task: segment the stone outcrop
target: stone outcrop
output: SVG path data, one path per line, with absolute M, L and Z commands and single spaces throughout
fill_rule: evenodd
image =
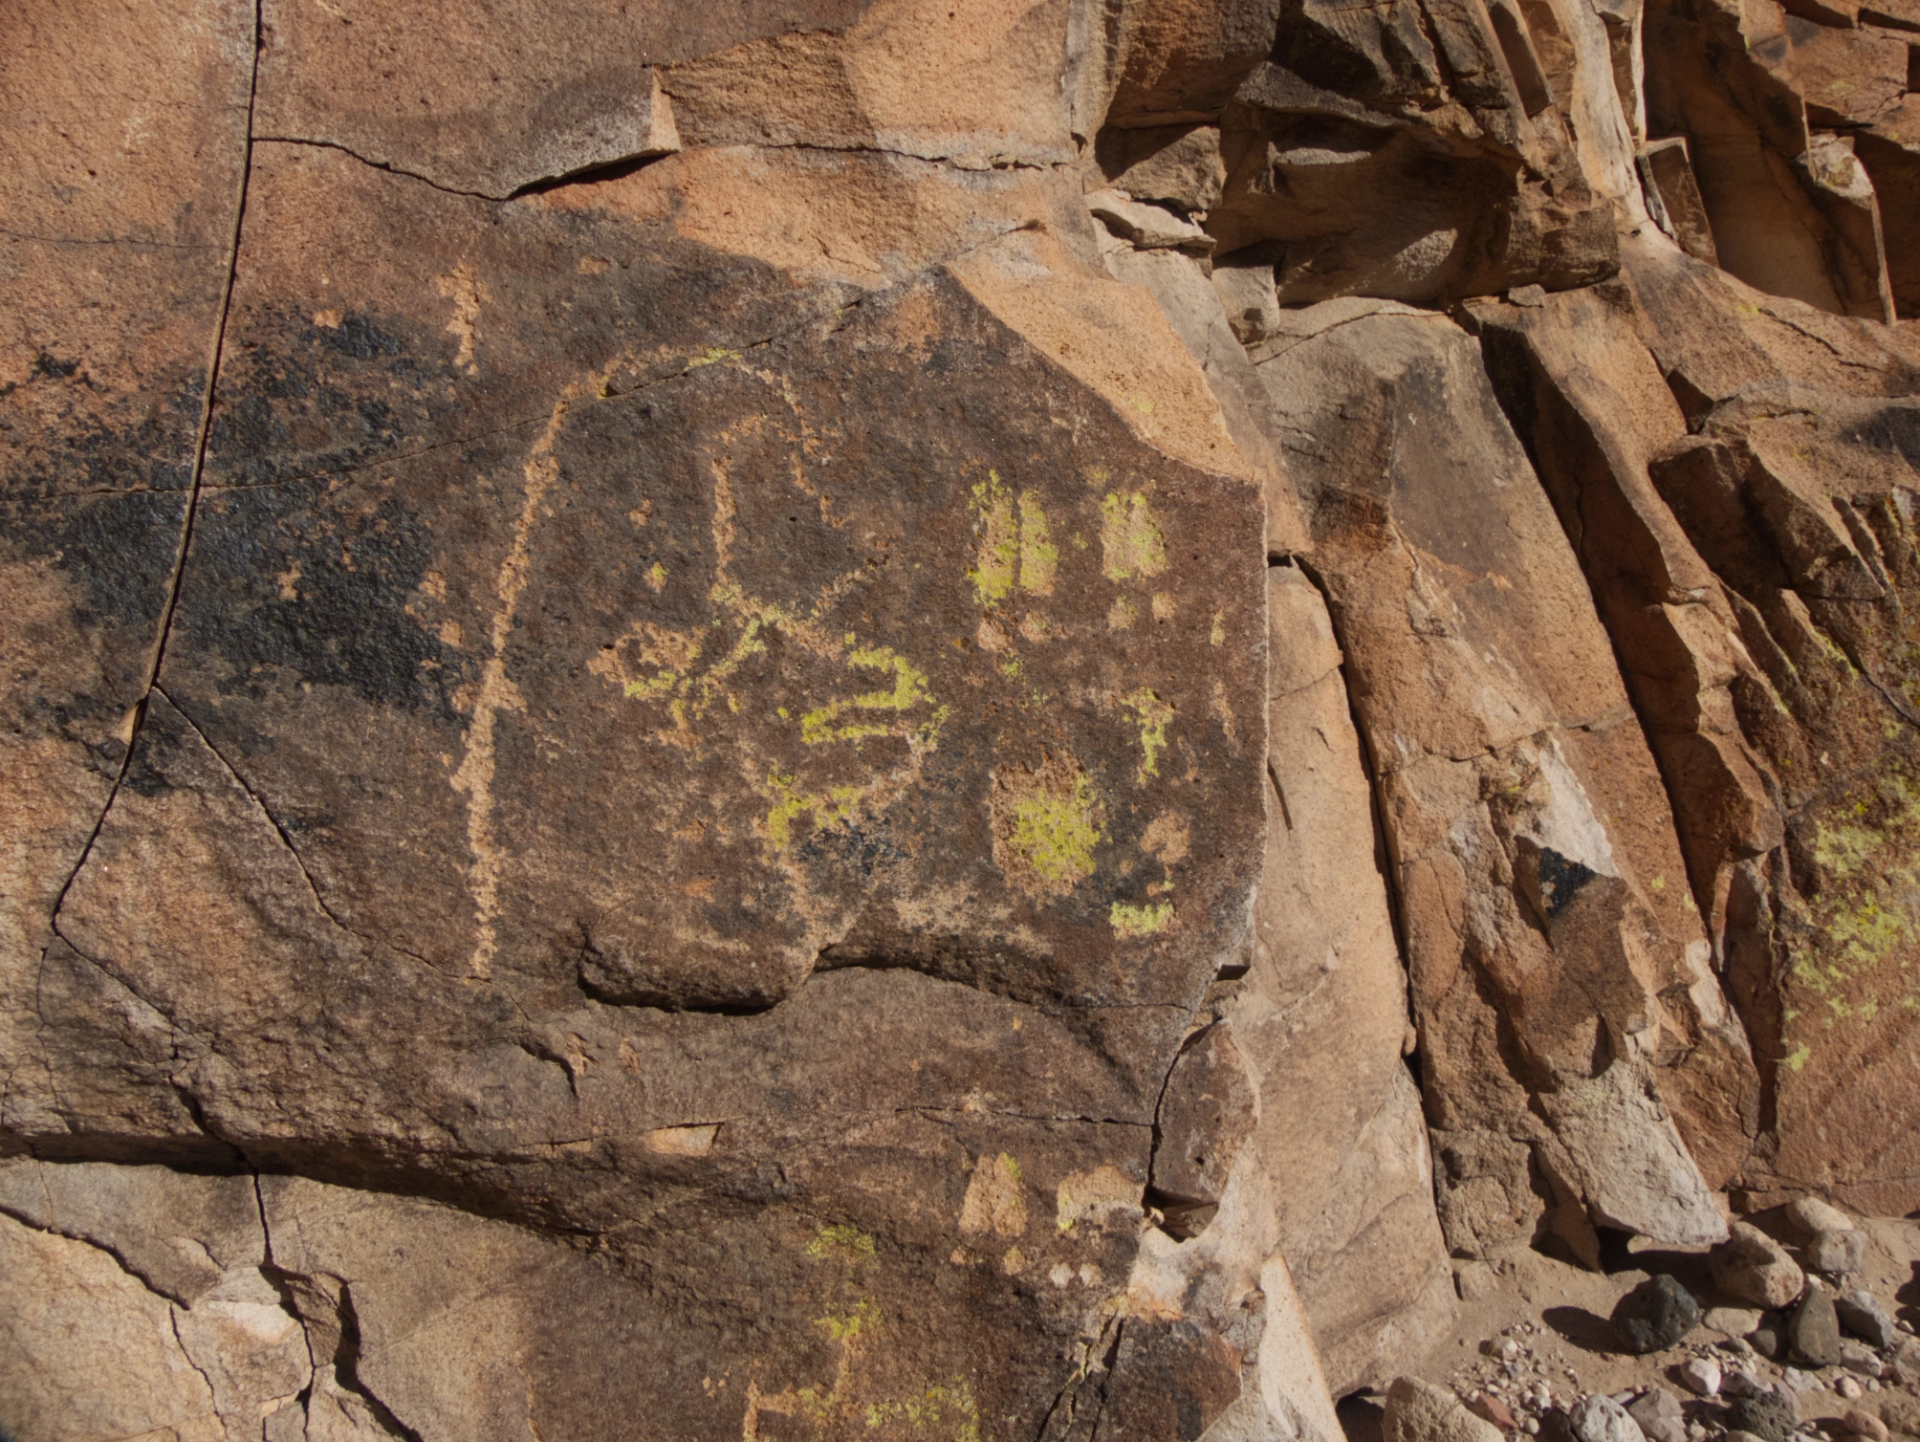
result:
M 1706 1247 L 1758 1304 L 1790 1301 L 1761 1233 L 1725 1215 L 1816 1193 L 1864 1215 L 1920 1206 L 1914 641 L 1920 149 L 1906 1 L 1160 0 L 389 7 L 369 0 L 171 0 L 131 13 L 90 0 L 0 24 L 0 484 L 5 726 L 0 727 L 0 1431 L 9 1437 L 1000 1439 L 1338 1442 L 1337 1397 L 1386 1386 L 1453 1325 L 1453 1259 L 1540 1244 L 1598 1266 L 1608 1232 Z M 1490 1426 L 1404 1381 L 1388 1395 L 1392 1436 Z M 1835 1271 L 1860 1231 L 1817 1227 Z

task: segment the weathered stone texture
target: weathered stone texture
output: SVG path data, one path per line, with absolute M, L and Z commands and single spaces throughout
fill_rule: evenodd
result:
M 579 1438 L 1338 1442 L 1334 1397 L 1387 1385 L 1452 1325 L 1455 1257 L 1533 1242 L 1599 1265 L 1603 1230 L 1698 1246 L 1727 1236 L 1718 1192 L 1749 1208 L 1816 1191 L 1864 1214 L 1917 1206 L 1915 486 L 1920 157 L 1908 0 L 1410 0 L 1385 6 L 1238 0 L 381 5 L 368 0 L 88 2 L 0 17 L 0 660 L 0 1430 L 10 1437 Z M 1471 1432 L 1478 1419 L 1397 1383 L 1388 1435 Z M 1842 1266 L 1859 1231 L 1825 1227 L 1811 1260 Z M 1736 1226 L 1722 1269 L 1770 1266 Z

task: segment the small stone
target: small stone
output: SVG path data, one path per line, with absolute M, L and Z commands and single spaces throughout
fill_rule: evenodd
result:
M 1729 1369 L 1724 1372 L 1721 1385 L 1721 1395 L 1731 1397 L 1751 1395 L 1768 1389 L 1750 1373 L 1741 1369 Z
M 1743 1431 L 1752 1433 L 1766 1442 L 1786 1442 L 1798 1424 L 1797 1408 L 1789 1398 L 1772 1391 L 1762 1394 L 1738 1398 L 1726 1409 L 1725 1422 L 1730 1431 Z
M 1863 1408 L 1848 1407 L 1842 1416 L 1841 1425 L 1850 1434 L 1876 1442 L 1887 1442 L 1890 1434 L 1887 1424 L 1878 1417 Z
M 1519 1424 L 1506 1403 L 1496 1396 L 1485 1392 L 1477 1393 L 1468 1406 L 1473 1413 L 1505 1432 L 1513 1432 Z
M 1665 1388 L 1651 1387 L 1626 1407 L 1628 1412 L 1649 1442 L 1686 1442 L 1689 1430 L 1678 1398 Z
M 1820 1385 L 1819 1379 L 1798 1368 L 1788 1366 L 1783 1373 L 1783 1381 L 1790 1390 L 1796 1393 L 1803 1393 L 1817 1389 Z
M 1747 1340 L 1757 1353 L 1771 1360 L 1778 1361 L 1784 1355 L 1785 1331 L 1783 1323 L 1777 1319 L 1769 1318 L 1747 1335 Z
M 1861 1384 L 1854 1376 L 1844 1375 L 1834 1385 L 1834 1391 L 1841 1397 L 1849 1401 L 1857 1400 L 1863 1395 L 1864 1389 Z
M 1540 1424 L 1537 1418 L 1529 1417 L 1522 1425 L 1522 1430 L 1532 1437 L 1540 1432 Z
M 1702 1320 L 1706 1327 L 1733 1337 L 1744 1337 L 1762 1324 L 1763 1314 L 1758 1310 L 1728 1307 L 1716 1307 L 1706 1311 Z
M 1685 1434 L 1690 1442 L 1703 1442 L 1707 1435 L 1707 1430 L 1704 1424 L 1697 1422 L 1692 1422 L 1687 1425 Z
M 1893 1321 L 1882 1304 L 1866 1289 L 1854 1289 L 1835 1297 L 1835 1308 L 1843 1332 L 1860 1339 L 1879 1349 L 1885 1349 L 1893 1345 L 1897 1335 Z
M 1857 1271 L 1863 1266 L 1867 1238 L 1864 1232 L 1856 1230 L 1833 1230 L 1820 1232 L 1807 1246 L 1806 1255 L 1811 1269 L 1830 1275 L 1838 1275 Z
M 1712 1397 L 1718 1395 L 1722 1381 L 1722 1367 L 1710 1357 L 1693 1357 L 1680 1367 L 1680 1380 L 1691 1392 L 1703 1397 Z
M 1729 1230 L 1729 1240 L 1714 1247 L 1709 1255 L 1709 1264 L 1716 1287 L 1730 1296 L 1765 1308 L 1783 1307 L 1796 1300 L 1804 1289 L 1806 1279 L 1801 1269 L 1778 1243 L 1748 1222 L 1734 1222 Z
M 1786 1217 L 1804 1236 L 1812 1237 L 1822 1232 L 1853 1230 L 1856 1224 L 1851 1217 L 1826 1202 L 1814 1197 L 1802 1197 L 1789 1204 L 1786 1209 Z
M 1788 1339 L 1791 1353 L 1797 1359 L 1817 1367 L 1835 1365 L 1841 1361 L 1839 1325 L 1832 1297 L 1825 1291 L 1810 1289 L 1788 1321 Z
M 1404 1375 L 1396 1379 L 1388 1390 L 1382 1423 L 1384 1442 L 1504 1442 L 1501 1432 L 1490 1423 L 1470 1412 L 1453 1391 Z
M 1854 1338 L 1843 1338 L 1840 1344 L 1840 1365 L 1863 1377 L 1878 1377 L 1882 1368 L 1882 1362 L 1876 1349 Z
M 1670 1348 L 1678 1344 L 1701 1320 L 1699 1307 L 1693 1297 L 1677 1280 L 1666 1274 L 1658 1274 L 1639 1284 L 1621 1298 L 1613 1310 L 1611 1321 L 1627 1352 L 1645 1354 Z
M 1584 1398 L 1569 1411 L 1568 1420 L 1575 1442 L 1644 1442 L 1644 1435 L 1638 1425 L 1621 1405 L 1607 1395 L 1595 1394 Z
M 1742 1430 L 1734 1430 L 1723 1433 L 1722 1442 L 1765 1442 L 1757 1434 Z M 1705 1437 L 1705 1429 L 1702 1427 L 1700 1436 Z

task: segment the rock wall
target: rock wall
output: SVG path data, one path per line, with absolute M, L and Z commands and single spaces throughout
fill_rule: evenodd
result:
M 11 1438 L 379 1438 L 1339 1439 L 1333 1399 L 1388 1383 L 1453 1323 L 1453 1259 L 1532 1242 L 1598 1265 L 1607 1232 L 1694 1246 L 1725 1236 L 1725 1213 L 1813 1192 L 1879 1214 L 1920 1208 L 1920 831 L 1915 644 L 1920 145 L 1907 86 L 1920 20 L 1892 0 L 1394 0 L 855 0 L 393 7 L 370 0 L 85 0 L 0 15 L 0 581 L 5 722 L 0 728 L 0 1432 Z

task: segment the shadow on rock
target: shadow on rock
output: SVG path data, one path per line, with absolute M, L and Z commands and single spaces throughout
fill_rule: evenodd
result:
M 1338 1400 L 1336 1414 L 1347 1442 L 1383 1442 L 1384 1406 L 1364 1395 L 1356 1394 Z

